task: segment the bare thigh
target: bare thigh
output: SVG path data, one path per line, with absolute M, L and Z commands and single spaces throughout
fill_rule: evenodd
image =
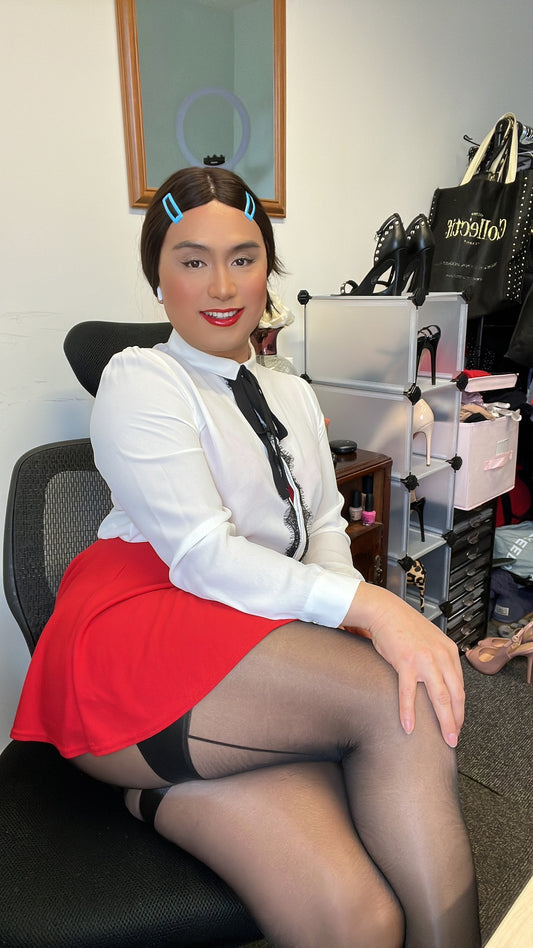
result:
M 88 775 L 103 782 L 122 787 L 148 789 L 169 786 L 169 783 L 156 774 L 148 764 L 136 745 L 105 755 L 99 756 L 84 754 L 72 759 L 73 764 Z

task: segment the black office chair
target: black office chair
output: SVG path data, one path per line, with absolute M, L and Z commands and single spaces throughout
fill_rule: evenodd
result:
M 78 380 L 91 395 L 95 396 L 102 372 L 112 355 L 129 346 L 150 347 L 168 340 L 172 328 L 168 320 L 152 323 L 128 323 L 92 320 L 80 323 L 74 326 L 67 334 L 64 341 L 64 352 Z
M 210 869 L 127 813 L 120 792 L 79 772 L 50 745 L 33 742 L 11 742 L 0 756 L 0 947 L 5 948 L 175 948 L 179 946 L 235 946 L 248 944 L 262 937 L 250 915 L 229 887 Z M 109 491 L 96 469 L 88 439 L 44 445 L 25 453 L 14 469 L 7 504 L 4 550 L 4 583 L 6 598 L 32 652 L 51 612 L 61 575 L 70 560 L 96 538 L 97 526 L 110 507 Z M 168 337 L 169 324 L 159 324 L 160 339 L 163 328 Z

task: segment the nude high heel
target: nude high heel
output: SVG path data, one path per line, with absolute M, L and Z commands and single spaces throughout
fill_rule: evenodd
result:
M 508 646 L 512 639 L 512 637 L 504 637 L 500 636 L 494 637 L 490 636 L 482 639 L 477 643 L 477 647 L 481 646 L 488 647 L 500 648 Z M 522 632 L 522 645 L 533 642 L 533 620 L 532 620 L 517 631 Z
M 473 667 L 480 672 L 487 675 L 492 675 L 497 673 L 513 658 L 522 656 L 527 658 L 527 683 L 530 684 L 533 670 L 533 640 L 524 641 L 524 634 L 529 639 L 530 627 L 533 627 L 532 622 L 514 635 L 508 642 L 506 646 L 492 646 L 481 642 L 472 649 L 466 651 L 466 658 Z
M 418 434 L 424 434 L 426 441 L 426 466 L 430 466 L 431 446 L 432 437 L 434 422 L 434 415 L 432 410 L 428 403 L 423 399 L 419 399 L 413 408 L 413 438 Z

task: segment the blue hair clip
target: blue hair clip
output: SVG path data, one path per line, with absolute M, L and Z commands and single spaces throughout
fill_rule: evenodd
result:
M 183 215 L 182 211 L 181 211 L 170 192 L 168 192 L 162 200 L 162 203 L 165 211 L 173 223 L 178 223 L 182 219 Z
M 255 202 L 252 196 L 246 191 L 246 206 L 244 212 L 245 215 L 248 220 L 253 221 L 255 213 L 256 207 Z

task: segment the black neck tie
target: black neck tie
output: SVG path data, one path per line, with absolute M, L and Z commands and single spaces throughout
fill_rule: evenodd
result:
M 255 432 L 264 444 L 272 471 L 274 482 L 280 497 L 285 500 L 292 498 L 293 492 L 289 483 L 279 447 L 279 441 L 287 436 L 287 430 L 271 411 L 255 376 L 242 364 L 235 380 L 225 379 L 234 393 L 235 400 L 238 407 Z

